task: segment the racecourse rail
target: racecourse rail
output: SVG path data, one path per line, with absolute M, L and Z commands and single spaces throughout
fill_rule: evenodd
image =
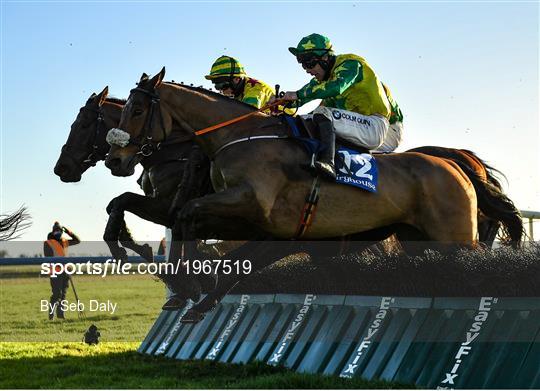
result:
M 32 265 L 40 265 L 43 263 L 50 263 L 53 259 L 55 263 L 60 263 L 64 264 L 71 263 L 77 264 L 90 262 L 91 263 L 105 263 L 108 261 L 112 261 L 112 257 L 102 256 L 72 256 L 68 257 L 33 257 L 27 258 L 23 257 L 17 258 L 4 258 L 0 259 L 0 266 L 9 266 Z M 139 256 L 130 256 L 127 262 L 132 263 L 146 263 L 146 260 Z M 154 261 L 158 262 L 162 262 L 165 260 L 165 256 L 154 256 Z

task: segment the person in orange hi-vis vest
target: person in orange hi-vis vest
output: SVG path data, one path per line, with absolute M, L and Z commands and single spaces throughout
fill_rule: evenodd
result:
M 79 237 L 70 230 L 60 225 L 59 222 L 55 222 L 51 232 L 47 235 L 47 239 L 44 243 L 43 248 L 45 257 L 62 257 L 67 256 L 67 247 L 81 243 Z M 54 318 L 54 308 L 56 308 L 56 314 L 58 319 L 64 319 L 64 315 L 61 304 L 61 301 L 65 299 L 69 283 L 69 275 L 65 273 L 56 274 L 56 277 L 50 276 L 50 281 L 52 293 L 50 300 L 51 307 L 50 305 L 49 316 L 50 321 Z M 63 238 L 63 233 L 66 233 L 71 239 L 67 239 Z

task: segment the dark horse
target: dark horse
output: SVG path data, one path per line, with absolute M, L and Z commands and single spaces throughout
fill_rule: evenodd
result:
M 195 144 L 186 136 L 186 140 L 176 139 L 171 143 L 162 145 L 159 151 L 147 151 L 141 160 L 144 170 L 138 182 L 146 196 L 130 192 L 126 192 L 112 200 L 107 207 L 109 218 L 104 235 L 104 239 L 108 245 L 115 259 L 124 259 L 126 255 L 125 249 L 118 246 L 118 240 L 123 247 L 131 249 L 151 262 L 153 256 L 151 246 L 136 244 L 123 218 L 126 210 L 146 220 L 168 227 L 173 227 L 175 221 L 169 217 L 174 215 L 175 205 L 182 206 L 187 200 L 204 195 L 212 190 L 208 174 L 209 170 L 209 162 Z M 70 133 L 54 169 L 55 174 L 59 176 L 63 182 L 78 182 L 86 170 L 105 158 L 110 148 L 106 140 L 108 130 L 118 125 L 125 100 L 108 97 L 108 89 L 106 86 L 101 93 L 91 95 L 72 124 Z M 172 276 L 164 274 L 160 276 L 170 286 L 178 283 Z
M 520 241 L 523 226 L 519 214 L 507 198 L 465 166 L 454 162 L 417 153 L 404 153 L 379 156 L 380 190 L 377 196 L 329 183 L 323 183 L 317 217 L 304 238 L 311 239 L 334 238 L 363 233 L 403 224 L 414 227 L 427 239 L 463 246 L 474 246 L 476 236 L 477 198 L 489 206 L 481 210 L 489 217 L 500 220 L 508 227 L 514 243 Z M 214 186 L 220 192 L 189 201 L 182 210 L 181 215 L 191 239 L 197 237 L 196 232 L 220 233 L 222 222 L 240 219 L 259 228 L 273 238 L 289 239 L 294 236 L 297 215 L 301 209 L 311 181 L 309 174 L 300 167 L 307 158 L 305 153 L 287 139 L 288 131 L 277 119 L 256 113 L 247 121 L 226 127 L 196 140 L 213 160 L 212 179 Z M 123 111 L 118 131 L 126 135 L 129 142 L 121 148 L 113 146 L 106 161 L 113 174 L 121 176 L 130 175 L 143 147 L 152 146 L 176 136 L 171 123 L 176 122 L 192 132 L 231 118 L 253 112 L 253 108 L 204 90 L 161 82 L 164 75 L 164 70 L 150 80 L 144 74 L 137 88 L 133 90 Z M 193 308 L 192 313 L 202 313 L 211 308 L 240 279 L 236 276 L 220 281 L 219 287 Z M 286 250 L 272 257 L 261 256 L 254 268 L 258 270 L 285 254 Z M 266 252 L 257 244 L 248 243 L 249 254 Z M 220 224 L 215 224 L 216 217 L 220 218 Z M 393 233 L 390 228 L 384 236 Z M 266 137 L 274 140 L 260 140 Z

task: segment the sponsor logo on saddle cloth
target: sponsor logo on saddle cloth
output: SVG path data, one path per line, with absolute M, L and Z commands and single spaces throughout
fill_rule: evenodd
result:
M 343 147 L 339 147 L 336 152 L 335 166 L 337 175 L 336 182 L 361 188 L 373 192 L 377 192 L 378 176 L 377 166 L 375 158 L 371 155 L 366 153 L 359 153 L 356 151 Z

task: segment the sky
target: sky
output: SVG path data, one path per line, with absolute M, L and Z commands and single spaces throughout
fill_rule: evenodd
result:
M 297 90 L 310 80 L 287 49 L 306 35 L 316 32 L 329 36 L 337 53 L 353 53 L 363 56 L 390 89 L 404 113 L 404 140 L 398 151 L 425 145 L 435 145 L 470 149 L 506 175 L 505 191 L 520 209 L 540 211 L 539 52 L 539 2 L 443 2 L 437 1 L 393 2 L 283 2 L 75 1 L 2 1 L 0 5 L 1 16 L 0 123 L 0 213 L 6 213 L 26 204 L 34 222 L 19 240 L 43 241 L 56 219 L 74 231 L 84 240 L 100 240 L 107 218 L 105 207 L 112 198 L 126 191 L 142 193 L 136 183 L 140 168 L 132 178 L 113 177 L 102 162 L 84 174 L 81 182 L 74 184 L 62 183 L 52 170 L 79 109 L 90 95 L 108 86 L 111 95 L 125 99 L 143 72 L 154 74 L 166 65 L 166 79 L 211 87 L 204 77 L 215 58 L 225 54 L 237 57 L 249 75 L 273 85 L 279 83 L 283 90 Z M 164 235 L 164 228 L 127 214 L 125 219 L 138 240 L 158 240 Z

